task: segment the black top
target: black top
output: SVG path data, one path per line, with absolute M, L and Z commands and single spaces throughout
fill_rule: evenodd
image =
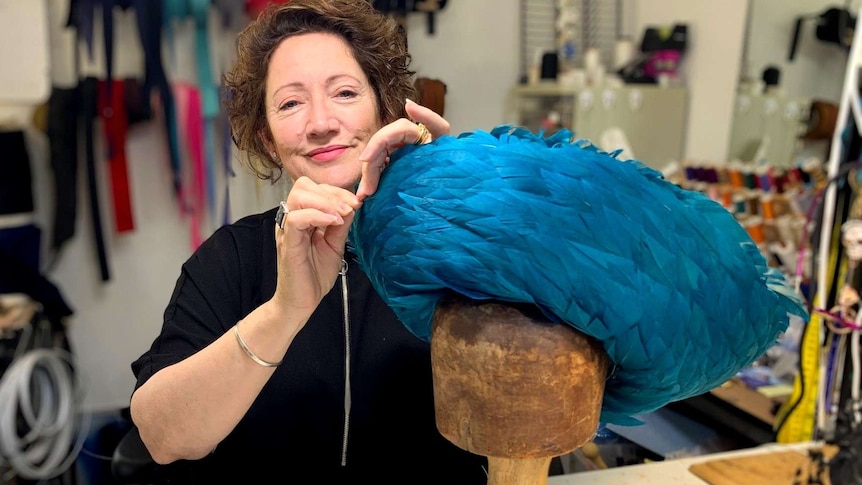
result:
M 352 256 L 348 255 L 348 274 L 351 345 L 351 401 L 346 466 L 341 466 L 345 408 L 344 403 L 345 353 L 340 279 L 299 333 L 277 369 L 243 419 L 208 457 L 171 466 L 185 477 L 173 483 L 351 483 L 391 483 L 486 484 L 485 459 L 458 449 L 437 432 L 434 415 L 429 344 L 412 335 L 380 298 Z M 162 331 L 149 350 L 131 365 L 140 386 L 157 371 L 181 360 L 210 344 L 273 295 L 277 281 L 273 211 L 251 216 L 216 231 L 183 266 L 165 315 Z

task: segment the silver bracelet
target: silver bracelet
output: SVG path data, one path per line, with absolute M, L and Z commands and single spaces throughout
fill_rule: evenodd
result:
M 280 365 L 282 361 L 275 363 L 269 362 L 262 359 L 253 353 L 244 341 L 240 335 L 238 329 L 238 323 L 233 328 L 236 339 L 239 345 L 248 357 L 252 359 L 256 363 L 264 367 L 276 367 Z

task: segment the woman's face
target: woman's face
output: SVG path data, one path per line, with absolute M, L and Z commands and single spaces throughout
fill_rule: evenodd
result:
M 323 33 L 309 33 L 290 37 L 281 42 L 272 55 L 266 81 L 265 109 L 272 142 L 271 149 L 276 151 L 287 174 L 294 180 L 302 176 L 307 176 L 316 182 L 352 189 L 360 177 L 361 165 L 358 158 L 370 138 L 383 124 L 378 116 L 376 96 L 364 72 L 354 58 L 347 43 L 339 36 Z

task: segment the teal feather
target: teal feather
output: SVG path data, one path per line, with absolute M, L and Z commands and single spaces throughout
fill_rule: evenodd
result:
M 761 356 L 787 327 L 790 315 L 808 318 L 804 304 L 779 271 L 769 267 L 754 242 L 730 213 L 700 192 L 685 190 L 663 179 L 660 173 L 635 160 L 621 161 L 584 140 L 571 141 L 573 133 L 563 130 L 547 138 L 517 127 L 499 126 L 490 132 L 478 131 L 439 138 L 430 144 L 406 147 L 394 153 L 377 191 L 358 212 L 349 238 L 362 268 L 405 326 L 419 338 L 429 341 L 432 316 L 439 299 L 453 291 L 478 301 L 487 299 L 534 304 L 553 321 L 565 323 L 601 341 L 614 365 L 603 399 L 602 421 L 630 425 L 633 417 L 716 387 Z

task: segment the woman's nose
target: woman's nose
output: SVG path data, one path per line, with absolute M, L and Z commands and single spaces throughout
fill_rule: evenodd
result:
M 309 134 L 319 136 L 325 135 L 333 132 L 337 130 L 338 123 L 331 108 L 326 101 L 320 101 L 318 102 L 313 102 L 311 106 L 311 115 L 309 121 Z

